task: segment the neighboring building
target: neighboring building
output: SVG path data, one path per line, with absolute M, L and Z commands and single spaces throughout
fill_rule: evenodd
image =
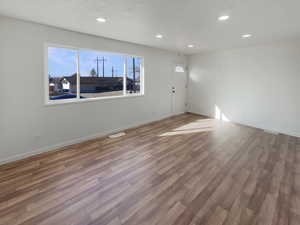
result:
M 65 78 L 64 77 L 61 81 L 62 88 L 64 92 L 68 92 L 70 89 L 70 82 Z
M 49 92 L 50 96 L 58 95 L 62 93 L 63 91 L 63 87 L 62 78 L 58 77 L 49 77 Z
M 112 91 L 116 91 L 123 90 L 123 77 L 80 77 L 80 89 L 81 93 L 98 93 Z M 76 84 L 76 74 L 73 75 L 69 77 L 65 77 L 66 80 L 70 82 L 70 91 L 72 92 L 76 92 L 77 85 Z M 127 78 L 127 89 L 131 89 L 132 86 L 133 88 L 133 80 L 129 78 Z
M 80 77 L 80 93 L 99 93 L 113 91 L 118 91 L 123 90 L 123 77 Z M 73 74 L 72 76 L 61 77 L 57 78 L 49 78 L 49 91 L 51 96 L 60 95 L 66 93 L 76 93 L 77 89 L 77 82 L 76 78 L 77 74 Z M 127 78 L 127 90 L 134 90 L 134 84 L 133 79 Z M 138 91 L 140 88 L 139 83 L 139 79 L 136 80 L 135 90 Z

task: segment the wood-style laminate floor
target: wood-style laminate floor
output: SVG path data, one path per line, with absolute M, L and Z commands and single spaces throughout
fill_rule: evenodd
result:
M 261 130 L 206 118 L 191 114 L 185 114 L 127 130 L 127 135 L 116 139 L 102 138 L 68 147 L 55 152 L 46 153 L 0 167 L 0 225 L 98 225 L 102 224 L 113 225 L 195 225 L 199 224 L 214 225 L 300 225 L 300 138 L 266 133 Z

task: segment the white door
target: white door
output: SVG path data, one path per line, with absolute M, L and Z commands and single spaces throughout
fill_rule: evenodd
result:
M 173 115 L 177 115 L 186 112 L 187 88 L 187 72 L 185 66 L 182 64 L 177 64 L 173 66 L 172 81 L 172 91 L 171 89 L 172 97 L 172 111 Z

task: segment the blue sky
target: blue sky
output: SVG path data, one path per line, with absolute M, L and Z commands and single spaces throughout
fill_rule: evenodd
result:
M 105 77 L 111 77 L 112 73 L 112 65 L 114 68 L 115 73 L 114 77 L 123 75 L 123 68 L 124 56 L 114 54 L 104 53 L 92 51 L 88 51 L 80 50 L 80 72 L 81 76 L 90 76 L 90 72 L 93 68 L 97 71 L 96 60 L 97 57 L 101 59 L 104 57 L 106 61 L 105 62 Z M 53 77 L 69 76 L 77 72 L 77 65 L 76 61 L 77 57 L 77 51 L 68 49 L 48 47 L 48 73 Z M 128 60 L 129 73 L 129 77 L 133 76 L 132 75 L 132 59 L 131 56 Z M 102 62 L 99 62 L 99 76 L 102 76 Z M 139 66 L 141 61 L 140 59 L 136 59 L 136 66 Z

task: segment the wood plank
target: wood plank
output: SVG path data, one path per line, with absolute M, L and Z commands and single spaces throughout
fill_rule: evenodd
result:
M 45 225 L 56 224 L 91 225 L 196 225 L 200 224 L 213 225 L 273 225 L 300 224 L 300 138 L 293 137 L 281 134 L 277 135 L 266 133 L 261 130 L 232 123 L 226 123 L 209 118 L 187 113 L 126 130 L 126 135 L 115 139 L 103 137 L 42 154 L 15 162 L 0 166 L 0 225 Z

